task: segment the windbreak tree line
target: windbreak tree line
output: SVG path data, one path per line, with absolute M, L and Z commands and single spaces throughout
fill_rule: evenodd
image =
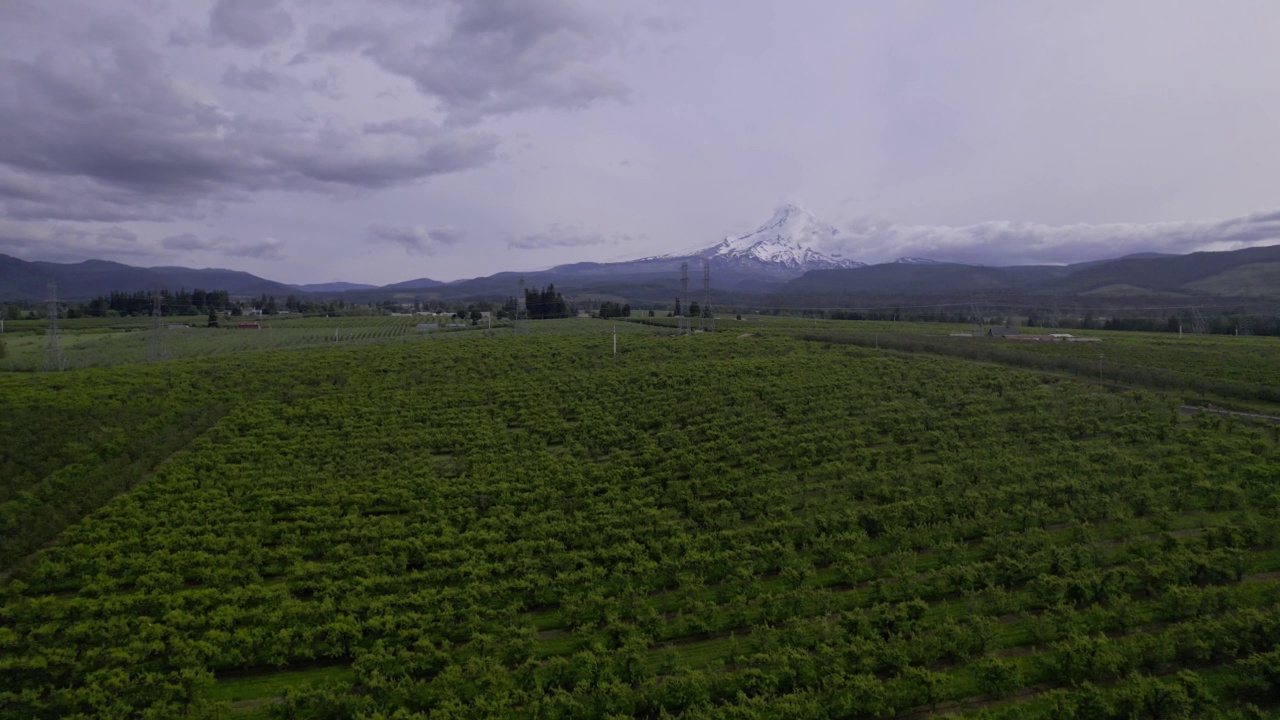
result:
M 529 319 L 546 319 L 567 318 L 570 314 L 568 306 L 563 297 L 555 288 L 553 283 L 544 288 L 525 289 L 525 309 Z M 518 310 L 517 298 L 510 296 L 502 308 L 501 315 L 505 317 L 515 317 Z
M 231 303 L 228 292 L 224 290 L 206 291 L 198 288 L 189 291 L 185 290 L 172 291 L 164 290 L 159 291 L 163 315 L 198 315 L 213 311 L 231 308 Z M 104 296 L 97 297 L 81 306 L 81 314 L 92 317 L 101 317 L 111 313 L 122 315 L 151 315 L 154 309 L 155 292 L 137 292 L 129 293 L 116 291 Z
M 604 301 L 600 306 L 598 313 L 599 318 L 606 319 L 624 317 L 630 317 L 632 310 L 630 304 L 623 304 L 611 301 Z

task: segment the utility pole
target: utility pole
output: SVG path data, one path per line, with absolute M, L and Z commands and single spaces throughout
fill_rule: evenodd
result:
M 56 283 L 50 283 L 48 287 L 49 298 L 48 309 L 49 326 L 46 335 L 46 340 L 41 370 L 46 372 L 53 371 L 63 371 L 66 367 L 58 324 L 59 302 L 58 304 Z
M 616 358 L 617 352 L 617 335 L 616 326 L 613 326 L 612 330 L 613 332 L 613 354 Z

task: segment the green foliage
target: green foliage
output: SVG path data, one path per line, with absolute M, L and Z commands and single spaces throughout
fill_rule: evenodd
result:
M 630 317 L 632 310 L 630 304 L 619 303 L 611 301 L 606 301 L 600 304 L 598 317 L 602 319 Z
M 1046 342 L 977 338 L 960 338 L 912 332 L 869 332 L 811 333 L 804 336 L 813 342 L 842 343 L 910 352 L 936 354 L 1036 370 L 1071 373 L 1093 379 L 1137 385 L 1154 389 L 1202 393 L 1239 401 L 1280 403 L 1280 367 L 1272 340 L 1264 338 L 1200 338 L 1179 342 L 1176 338 L 1133 335 L 1110 335 L 1101 343 Z
M 726 333 L 674 339 L 630 322 L 629 352 L 613 360 L 597 322 L 534 324 L 583 330 L 581 335 L 457 333 L 451 341 L 324 347 L 39 376 L 0 374 L 0 507 L 12 507 L 5 533 L 24 534 L 23 519 L 44 517 L 61 535 L 0 585 L 0 718 L 267 715 L 282 717 L 878 717 L 1004 699 L 983 712 L 1010 717 L 1193 717 L 1241 699 L 1269 703 L 1280 631 L 1280 523 L 1272 503 L 1280 451 L 1269 433 L 1216 419 L 1178 417 L 1161 398 L 937 357 L 896 358 L 855 347 Z
M 554 284 L 550 284 L 544 289 L 527 289 L 525 292 L 527 313 L 530 319 L 540 319 L 565 318 L 569 317 L 568 307 L 562 295 L 556 291 Z
M 1019 667 L 1013 662 L 993 657 L 984 657 L 973 664 L 974 672 L 978 680 L 979 687 L 983 693 L 997 697 L 1004 697 L 1023 685 L 1023 681 Z

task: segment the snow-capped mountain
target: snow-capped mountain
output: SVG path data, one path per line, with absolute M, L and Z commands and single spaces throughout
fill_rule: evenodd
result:
M 754 231 L 737 237 L 729 236 L 716 245 L 691 252 L 668 255 L 664 258 L 695 257 L 709 258 L 717 265 L 745 265 L 771 269 L 788 274 L 797 274 L 816 269 L 849 268 L 862 267 L 864 263 L 830 256 L 813 249 L 839 237 L 840 233 L 835 227 L 820 221 L 807 211 L 793 204 L 784 204 L 777 209 L 769 220 Z

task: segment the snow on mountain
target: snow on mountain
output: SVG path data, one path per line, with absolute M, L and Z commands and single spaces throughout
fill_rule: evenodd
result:
M 756 230 L 738 237 L 728 236 L 719 244 L 689 253 L 671 254 L 669 258 L 695 256 L 731 263 L 758 263 L 784 270 L 798 272 L 819 269 L 862 267 L 865 263 L 829 256 L 814 249 L 814 245 L 822 245 L 841 235 L 836 228 L 820 221 L 807 211 L 792 204 L 784 204 L 776 210 L 771 218 Z
M 939 264 L 939 261 L 927 258 L 917 257 L 902 257 L 895 260 L 894 262 L 898 264 L 928 265 Z

